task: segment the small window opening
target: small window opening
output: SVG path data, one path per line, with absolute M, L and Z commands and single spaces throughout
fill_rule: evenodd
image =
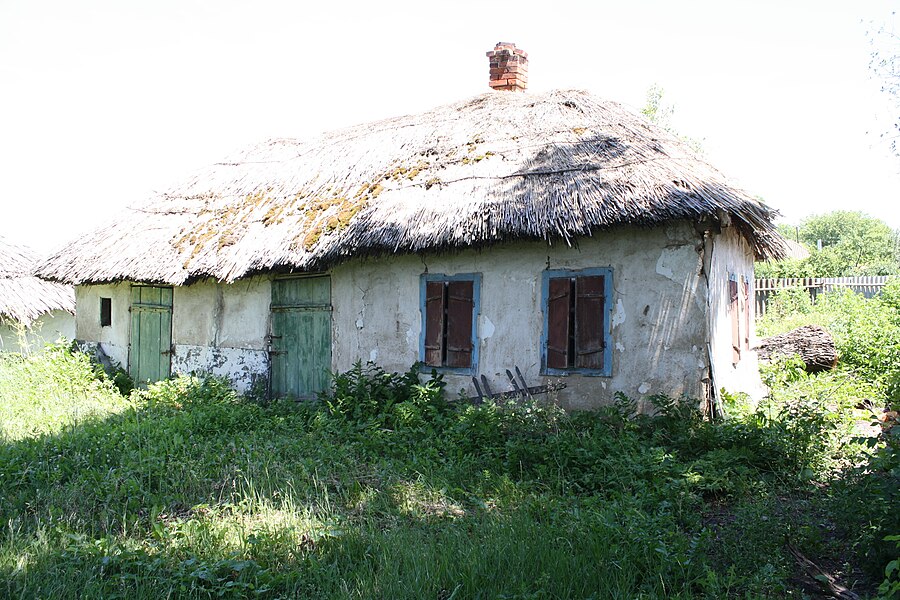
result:
M 111 298 L 100 297 L 100 325 L 103 327 L 107 326 L 111 326 Z

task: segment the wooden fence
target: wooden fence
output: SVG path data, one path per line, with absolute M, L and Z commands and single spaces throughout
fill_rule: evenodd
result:
M 755 293 L 756 313 L 757 319 L 765 314 L 769 298 L 778 290 L 789 288 L 806 289 L 814 301 L 820 292 L 827 292 L 844 288 L 848 288 L 869 298 L 873 297 L 882 289 L 889 278 L 888 276 L 862 276 L 856 277 L 821 278 L 755 279 Z

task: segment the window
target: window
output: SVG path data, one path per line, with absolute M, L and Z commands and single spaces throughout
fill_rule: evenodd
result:
M 750 287 L 751 285 L 749 276 L 745 275 L 742 278 L 743 313 L 743 321 L 744 325 L 743 338 L 743 350 L 750 350 L 750 312 L 749 308 L 750 304 Z
M 111 298 L 100 297 L 100 325 L 103 327 L 107 326 L 111 326 Z
M 729 274 L 729 311 L 731 320 L 732 340 L 732 361 L 735 366 L 740 362 L 742 350 L 750 350 L 750 320 L 751 282 L 749 276 L 745 275 Z
M 740 305 L 737 276 L 732 273 L 729 277 L 728 287 L 729 299 L 729 311 L 731 320 L 732 342 L 732 361 L 735 366 L 740 362 L 741 354 L 740 315 Z
M 542 360 L 545 374 L 563 374 L 572 372 L 596 375 L 611 375 L 611 354 L 609 326 L 609 300 L 612 288 L 612 268 L 596 268 L 578 271 L 560 270 L 544 271 L 542 284 L 544 327 L 542 343 Z
M 422 335 L 420 345 L 420 360 L 427 366 L 442 367 L 467 373 L 477 372 L 478 348 L 476 330 L 480 291 L 480 274 L 465 274 L 450 276 L 435 274 L 422 275 L 421 289 Z

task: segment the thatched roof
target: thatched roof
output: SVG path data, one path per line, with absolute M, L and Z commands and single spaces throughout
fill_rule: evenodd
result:
M 56 310 L 61 310 L 74 314 L 75 310 L 74 290 L 71 286 L 40 279 L 33 274 L 38 260 L 37 256 L 28 249 L 14 245 L 0 237 L 0 320 L 11 320 L 19 322 L 27 326 L 43 314 Z
M 785 248 L 785 254 L 784 258 L 788 258 L 800 260 L 808 258 L 811 256 L 810 251 L 802 244 L 788 238 L 784 238 Z
M 575 238 L 623 224 L 650 226 L 677 219 L 719 221 L 729 217 L 761 258 L 782 255 L 781 239 L 771 223 L 775 212 L 735 187 L 681 141 L 619 105 L 580 91 L 556 91 L 540 95 L 492 92 L 417 115 L 395 118 L 328 133 L 308 140 L 273 139 L 202 170 L 144 204 L 133 206 L 107 225 L 69 244 L 46 262 L 39 272 L 52 278 L 77 283 L 125 280 L 178 284 L 209 277 L 228 282 L 255 273 L 273 270 L 318 270 L 354 256 L 481 246 L 512 239 L 544 239 L 552 242 L 575 243 Z

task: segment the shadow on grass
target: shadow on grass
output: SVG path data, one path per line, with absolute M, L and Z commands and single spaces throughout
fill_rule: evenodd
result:
M 484 423 L 464 421 L 455 435 L 467 439 L 462 446 L 429 430 L 392 431 L 333 418 L 322 408 L 287 402 L 264 407 L 239 400 L 217 381 L 182 380 L 168 383 L 122 413 L 83 421 L 56 433 L 10 442 L 0 448 L 0 516 L 7 525 L 0 541 L 0 573 L 8 596 L 45 597 L 240 597 L 252 593 L 262 596 L 399 597 L 560 597 L 689 591 L 704 575 L 701 538 L 684 533 L 673 510 L 646 510 L 658 501 L 638 498 L 642 470 L 647 470 L 645 488 L 665 465 L 665 457 L 648 451 L 643 460 L 632 459 L 631 481 L 614 482 L 614 464 L 597 464 L 598 453 L 611 454 L 618 442 L 614 436 L 585 435 L 583 465 L 557 436 L 535 437 L 535 431 L 510 431 L 503 439 L 492 414 Z M 584 493 L 600 485 L 594 470 L 606 470 L 607 496 Z

